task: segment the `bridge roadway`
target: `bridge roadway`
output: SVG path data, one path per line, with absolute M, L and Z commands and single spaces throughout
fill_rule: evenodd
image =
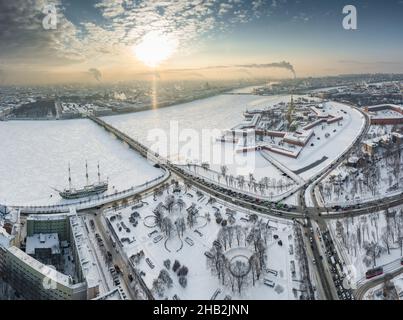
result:
M 69 212 L 71 207 L 74 207 L 76 211 L 80 211 L 97 208 L 124 200 L 129 200 L 136 197 L 139 194 L 147 193 L 168 180 L 171 175 L 170 171 L 163 168 L 165 173 L 150 181 L 148 181 L 142 184 L 123 191 L 108 195 L 95 197 L 88 200 L 83 201 L 52 205 L 32 206 L 8 206 L 9 208 L 19 210 L 23 214 L 40 214 L 63 213 Z
M 183 169 L 175 165 L 168 160 L 157 153 L 151 151 L 149 148 L 120 131 L 99 118 L 92 116 L 87 117 L 106 130 L 113 134 L 119 139 L 127 144 L 136 151 L 138 152 L 149 161 L 167 169 L 171 174 L 176 176 L 208 193 L 234 204 L 240 206 L 266 214 L 283 217 L 289 219 L 300 218 L 304 218 L 304 215 L 283 210 L 272 208 L 267 201 L 263 206 L 263 201 L 257 197 L 249 195 L 242 194 L 242 192 L 236 192 L 206 181 L 200 177 L 196 177 L 188 173 Z

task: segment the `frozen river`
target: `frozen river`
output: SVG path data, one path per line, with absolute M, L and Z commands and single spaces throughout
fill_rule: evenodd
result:
M 169 134 L 177 122 L 180 133 L 190 129 L 194 130 L 200 133 L 204 130 L 220 129 L 218 130 L 229 129 L 238 124 L 243 120 L 243 112 L 247 110 L 256 109 L 275 104 L 284 101 L 289 101 L 289 96 L 271 96 L 235 95 L 225 95 L 225 94 L 204 99 L 169 107 L 129 114 L 105 117 L 102 119 L 104 120 L 137 140 L 142 141 L 150 147 L 153 143 L 151 137 L 155 129 L 159 129 Z
M 68 186 L 67 173 L 68 162 L 71 164 L 73 185 L 79 187 L 85 184 L 85 161 L 88 160 L 90 181 L 97 180 L 96 166 L 99 161 L 103 178 L 109 177 L 109 194 L 139 185 L 160 175 L 160 171 L 154 168 L 145 160 L 91 121 L 84 119 L 80 120 L 56 121 L 18 121 L 0 122 L 0 198 L 0 202 L 12 205 L 34 205 L 57 204 L 66 202 L 52 188 L 62 189 Z M 105 118 L 108 122 L 146 144 L 152 145 L 147 138 L 151 130 L 160 129 L 169 132 L 171 121 L 178 121 L 179 129 L 193 129 L 200 133 L 202 129 L 225 129 L 236 125 L 242 118 L 242 112 L 247 108 L 255 108 L 282 101 L 280 97 L 265 97 L 228 95 L 217 96 L 171 107 Z
M 231 174 L 241 174 L 246 175 L 250 172 L 254 173 L 256 177 L 275 176 L 279 173 L 274 171 L 266 161 L 258 153 L 248 153 L 248 156 L 233 153 L 233 144 L 216 142 L 214 138 L 210 139 L 204 132 L 209 132 L 212 137 L 219 137 L 222 129 L 229 129 L 240 123 L 243 119 L 243 111 L 257 109 L 282 102 L 290 101 L 290 95 L 272 96 L 232 95 L 221 95 L 209 98 L 166 108 L 116 116 L 105 117 L 104 120 L 133 138 L 143 142 L 157 152 L 165 156 L 170 156 L 172 160 L 184 163 L 188 160 L 199 162 L 208 161 L 213 169 L 218 170 L 221 164 L 226 164 Z M 316 136 L 296 159 L 272 153 L 273 157 L 290 169 L 296 171 L 311 165 L 312 169 L 304 171 L 301 175 L 305 179 L 310 177 L 326 167 L 344 151 L 359 134 L 364 125 L 364 118 L 359 112 L 341 103 L 330 102 L 325 104 L 327 111 L 338 116 L 343 114 L 343 121 L 326 126 L 323 130 L 320 126 L 314 129 Z M 204 138 L 208 139 L 207 143 L 203 143 Z M 165 149 L 158 146 L 167 145 Z M 217 147 L 219 151 L 214 150 L 213 146 Z M 327 160 L 320 162 L 322 158 Z M 325 138 L 326 133 L 329 137 Z
M 97 180 L 97 161 L 100 163 L 102 179 L 109 178 L 109 187 L 108 194 L 139 185 L 160 175 L 161 171 L 155 168 L 144 159 L 105 131 L 89 120 L 83 119 L 81 120 L 57 121 L 18 121 L 0 122 L 0 203 L 15 205 L 36 205 L 53 204 L 65 202 L 52 188 L 62 189 L 68 186 L 67 171 L 69 161 L 71 165 L 73 186 L 80 187 L 85 184 L 85 161 L 88 159 L 90 182 Z
M 252 152 L 247 155 L 234 152 L 234 145 L 217 142 L 216 139 L 222 135 L 222 130 L 229 129 L 243 121 L 243 111 L 257 109 L 276 104 L 282 101 L 289 101 L 290 96 L 275 96 L 227 95 L 223 94 L 218 96 L 182 104 L 171 107 L 123 115 L 104 117 L 104 120 L 133 138 L 141 141 L 155 151 L 180 163 L 186 163 L 186 161 L 205 162 L 210 163 L 210 167 L 215 170 L 220 170 L 221 164 L 226 164 L 230 173 L 236 175 L 240 174 L 245 175 L 253 173 L 260 178 L 266 175 L 261 169 L 265 167 L 268 174 L 273 175 L 279 174 L 275 169 L 269 170 L 267 161 Z
M 85 184 L 85 160 L 88 160 L 91 182 L 96 179 L 96 165 L 99 160 L 103 177 L 109 176 L 110 187 L 107 193 L 112 193 L 139 185 L 160 175 L 160 171 L 151 166 L 148 162 L 88 119 L 63 121 L 18 121 L 0 122 L 0 203 L 20 205 L 55 204 L 63 201 L 51 187 L 61 189 L 67 186 L 67 165 L 71 162 L 73 184 L 78 187 Z M 247 159 L 241 154 L 234 154 L 232 145 L 214 142 L 223 129 L 229 129 L 243 121 L 243 111 L 261 108 L 284 101 L 289 101 L 290 96 L 222 95 L 165 108 L 102 118 L 107 122 L 150 147 L 157 143 L 169 146 L 164 150 L 158 149 L 161 154 L 170 156 L 174 160 L 184 162 L 189 159 L 198 161 L 205 160 L 210 161 L 212 169 L 219 170 L 222 163 L 227 163 L 230 173 L 247 175 L 250 171 L 254 173 L 256 178 L 275 177 L 279 174 L 268 162 L 258 155 Z M 290 159 L 275 155 L 278 160 L 293 170 L 306 165 L 322 157 L 323 153 L 328 153 L 329 160 L 317 168 L 322 168 L 335 158 L 359 132 L 362 121 L 358 112 L 352 112 L 346 118 L 342 134 L 336 134 L 321 143 L 315 143 L 315 147 L 302 153 L 301 159 Z M 218 160 L 204 159 L 202 145 L 212 149 L 216 144 L 221 149 Z M 212 138 L 203 144 L 206 131 Z M 304 178 L 312 174 L 314 170 L 304 173 Z M 230 162 L 227 161 L 226 154 L 230 154 Z M 200 145 L 199 149 L 194 150 L 195 145 Z M 191 140 L 195 137 L 200 140 Z

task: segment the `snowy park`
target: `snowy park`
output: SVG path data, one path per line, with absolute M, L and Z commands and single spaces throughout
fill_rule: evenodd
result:
M 334 220 L 330 220 L 329 225 L 333 239 L 340 251 L 348 271 L 348 276 L 352 283 L 362 283 L 365 279 L 365 272 L 375 267 L 383 266 L 385 272 L 394 270 L 400 266 L 400 260 L 403 255 L 403 205 L 390 209 L 361 216 Z
M 354 204 L 362 202 L 371 201 L 375 199 L 382 199 L 388 196 L 394 196 L 402 192 L 403 178 L 401 174 L 403 167 L 403 158 L 400 144 L 393 139 L 392 131 L 393 126 L 371 126 L 363 144 L 356 147 L 352 155 L 347 160 L 332 171 L 321 183 L 319 188 L 325 204 L 329 206 L 338 205 Z M 364 153 L 364 147 L 367 146 L 377 146 L 375 150 L 372 154 Z M 373 141 L 377 141 L 376 145 Z

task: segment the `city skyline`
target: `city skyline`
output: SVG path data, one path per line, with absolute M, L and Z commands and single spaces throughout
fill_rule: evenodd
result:
M 208 0 L 163 2 L 159 1 L 67 1 L 61 0 L 50 3 L 40 0 L 1 2 L 0 18 L 1 24 L 0 39 L 4 45 L 0 55 L 0 84 L 47 84 L 73 82 L 111 82 L 133 80 L 148 80 L 158 75 L 160 80 L 181 79 L 223 79 L 269 77 L 291 78 L 292 74 L 285 68 L 278 67 L 282 61 L 293 66 L 298 77 L 362 73 L 394 73 L 403 72 L 402 43 L 398 41 L 402 24 L 400 17 L 403 0 L 390 1 L 387 7 L 376 1 L 331 2 L 270 0 L 242 1 L 235 0 L 217 1 Z M 344 30 L 342 23 L 344 17 L 343 6 L 351 4 L 357 8 L 358 30 Z M 54 2 L 57 15 L 56 21 L 48 20 L 43 8 Z M 43 22 L 51 23 L 47 31 Z

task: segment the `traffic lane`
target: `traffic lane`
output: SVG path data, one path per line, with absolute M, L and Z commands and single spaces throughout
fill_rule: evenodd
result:
M 217 190 L 217 188 L 221 188 L 227 191 L 229 190 L 215 185 L 214 184 L 206 185 L 205 181 L 200 178 L 198 179 L 190 179 L 190 177 L 183 177 L 181 174 L 177 175 L 188 183 L 196 186 L 200 189 L 204 191 L 212 196 L 216 197 L 233 204 L 260 213 L 268 215 L 275 217 L 280 217 L 288 219 L 298 218 L 302 218 L 306 217 L 303 214 L 293 213 L 264 206 L 258 204 L 256 201 L 260 202 L 260 199 L 257 198 L 253 199 L 255 201 L 247 201 L 240 198 L 237 198 L 237 194 L 234 192 L 230 192 L 230 191 L 225 193 L 221 190 Z
M 390 273 L 387 273 L 374 279 L 367 282 L 358 288 L 354 291 L 354 295 L 357 300 L 362 300 L 364 296 L 367 291 L 384 282 L 386 276 L 390 275 L 394 278 L 403 273 L 403 268 L 400 268 L 400 269 Z
M 336 213 L 332 213 L 324 214 L 323 213 L 322 218 L 327 219 L 337 219 L 347 217 L 353 217 L 380 211 L 398 206 L 403 204 L 403 198 L 386 203 L 380 204 L 375 206 L 357 209 L 344 211 Z
M 110 237 L 110 232 L 105 230 L 104 226 L 100 220 L 101 218 L 101 213 L 97 211 L 96 216 L 94 213 L 94 220 L 96 224 L 97 229 L 101 234 L 104 240 L 105 245 L 107 246 L 107 250 L 111 253 L 112 257 L 112 264 L 117 265 L 122 272 L 121 276 L 122 276 L 124 283 L 125 291 L 129 293 L 132 300 L 135 296 L 133 290 L 130 285 L 129 277 L 128 276 L 129 272 L 127 270 L 127 265 L 123 259 L 118 248 L 118 243 L 114 248 L 111 244 Z
M 312 253 L 314 260 L 311 262 L 314 264 L 320 279 L 320 282 L 325 295 L 325 298 L 329 300 L 333 300 L 334 298 L 324 270 L 322 262 L 320 258 L 320 255 L 316 246 L 316 243 L 312 241 L 309 238 L 310 246 L 308 246 L 308 248 Z M 312 224 L 310 220 L 311 219 L 308 219 L 307 226 L 305 229 L 306 232 L 304 234 L 306 237 L 306 234 L 310 234 L 310 229 L 312 228 Z

